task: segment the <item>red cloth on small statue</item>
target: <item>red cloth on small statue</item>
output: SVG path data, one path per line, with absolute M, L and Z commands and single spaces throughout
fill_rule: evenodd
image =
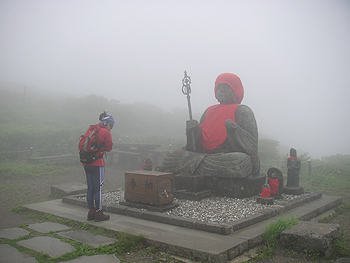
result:
M 271 191 L 271 189 L 267 188 L 262 188 L 262 193 L 260 197 L 265 198 L 266 198 L 270 197 Z
M 277 193 L 279 186 L 279 178 L 275 179 L 269 178 L 269 184 L 271 191 L 271 195 L 273 195 Z
M 299 157 L 295 156 L 292 156 L 287 159 L 297 159 Z

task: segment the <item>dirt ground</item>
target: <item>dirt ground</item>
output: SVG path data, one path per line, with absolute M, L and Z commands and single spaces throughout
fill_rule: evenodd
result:
M 57 185 L 69 182 L 78 182 L 85 183 L 85 174 L 83 169 L 80 164 L 77 164 L 74 170 L 60 175 L 41 177 L 12 177 L 0 176 L 0 229 L 4 228 L 17 227 L 24 224 L 30 224 L 35 222 L 39 219 L 28 217 L 28 214 L 15 213 L 10 211 L 15 207 L 21 205 L 48 200 L 53 199 L 50 195 L 52 185 Z M 279 249 L 275 255 L 268 259 L 263 260 L 251 261 L 260 263 L 279 262 L 333 262 L 331 261 L 314 259 L 307 255 L 297 253 L 290 251 Z M 165 260 L 163 253 L 152 253 L 145 248 L 138 251 L 129 253 L 122 256 L 124 262 L 143 262 L 147 263 L 154 262 L 171 262 Z M 124 188 L 124 170 L 119 170 L 116 165 L 107 165 L 104 190 L 112 190 L 118 188 Z M 349 212 L 334 218 L 328 223 L 335 223 L 340 225 L 342 230 L 346 233 L 347 237 L 350 238 L 350 213 Z M 180 260 L 174 262 L 184 262 Z

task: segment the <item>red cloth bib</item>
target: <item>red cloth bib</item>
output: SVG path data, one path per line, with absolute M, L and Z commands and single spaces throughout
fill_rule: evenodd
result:
M 208 108 L 206 115 L 205 121 L 201 124 L 202 132 L 202 145 L 208 150 L 212 150 L 216 148 L 222 144 L 226 140 L 227 136 L 225 122 L 228 119 L 232 119 L 236 124 L 235 117 L 235 113 L 237 108 L 239 104 L 231 104 L 227 105 L 221 104 L 217 104 L 219 105 L 214 105 Z
M 271 190 L 271 194 L 273 195 L 276 194 L 279 187 L 279 178 L 275 179 L 269 178 L 269 185 Z
M 266 188 L 262 188 L 262 193 L 260 197 L 266 198 L 270 197 L 271 191 L 271 189 Z

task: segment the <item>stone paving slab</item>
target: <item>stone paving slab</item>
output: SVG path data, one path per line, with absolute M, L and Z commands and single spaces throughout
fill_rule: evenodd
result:
M 19 238 L 29 234 L 30 232 L 22 228 L 8 228 L 6 229 L 1 229 L 0 232 L 0 238 L 2 238 L 11 239 L 11 240 Z
M 98 262 L 99 263 L 120 263 L 120 260 L 113 255 L 95 255 L 91 256 L 82 256 L 72 260 L 66 261 L 63 262 L 65 263 L 94 263 Z M 60 263 L 64 263 L 62 262 L 57 262 Z
M 63 231 L 71 229 L 70 227 L 58 223 L 50 222 L 44 222 L 42 223 L 36 223 L 28 225 L 28 228 L 32 229 L 41 233 L 47 233 L 52 232 Z
M 111 238 L 101 235 L 89 232 L 90 231 L 80 230 L 74 230 L 76 231 L 71 231 L 59 233 L 57 234 L 59 235 L 66 238 L 77 241 L 81 243 L 86 244 L 92 247 L 97 248 L 101 246 L 112 244 L 119 241 L 118 240 L 118 239 Z
M 20 252 L 14 247 L 11 246 L 7 244 L 1 244 L 0 247 L 0 262 L 7 263 L 35 263 L 38 261 L 30 255 L 26 253 Z
M 38 236 L 40 237 L 29 238 L 31 239 L 24 240 L 17 242 L 17 244 L 36 251 L 41 253 L 45 253 L 49 255 L 50 257 L 55 258 L 74 251 L 76 250 L 74 247 L 56 238 L 49 237 L 43 236 Z

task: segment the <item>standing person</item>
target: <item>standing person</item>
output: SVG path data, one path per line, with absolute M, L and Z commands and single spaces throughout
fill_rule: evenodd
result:
M 101 146 L 98 152 L 94 155 L 98 158 L 91 163 L 87 164 L 83 164 L 86 173 L 87 187 L 88 185 L 87 194 L 87 200 L 89 211 L 87 216 L 87 220 L 94 220 L 97 222 L 109 220 L 111 216 L 103 214 L 102 207 L 102 193 L 104 181 L 105 171 L 105 161 L 103 158 L 104 152 L 107 151 L 108 152 L 112 150 L 113 143 L 112 138 L 110 132 L 114 125 L 114 120 L 112 115 L 104 112 L 99 116 L 100 123 L 97 125 L 101 128 L 98 131 L 99 142 L 97 143 Z
M 301 162 L 299 158 L 297 157 L 297 153 L 296 149 L 292 148 L 290 150 L 290 156 L 287 160 L 287 169 L 288 167 L 287 176 L 287 183 L 286 187 L 299 187 L 299 172 L 301 168 Z

